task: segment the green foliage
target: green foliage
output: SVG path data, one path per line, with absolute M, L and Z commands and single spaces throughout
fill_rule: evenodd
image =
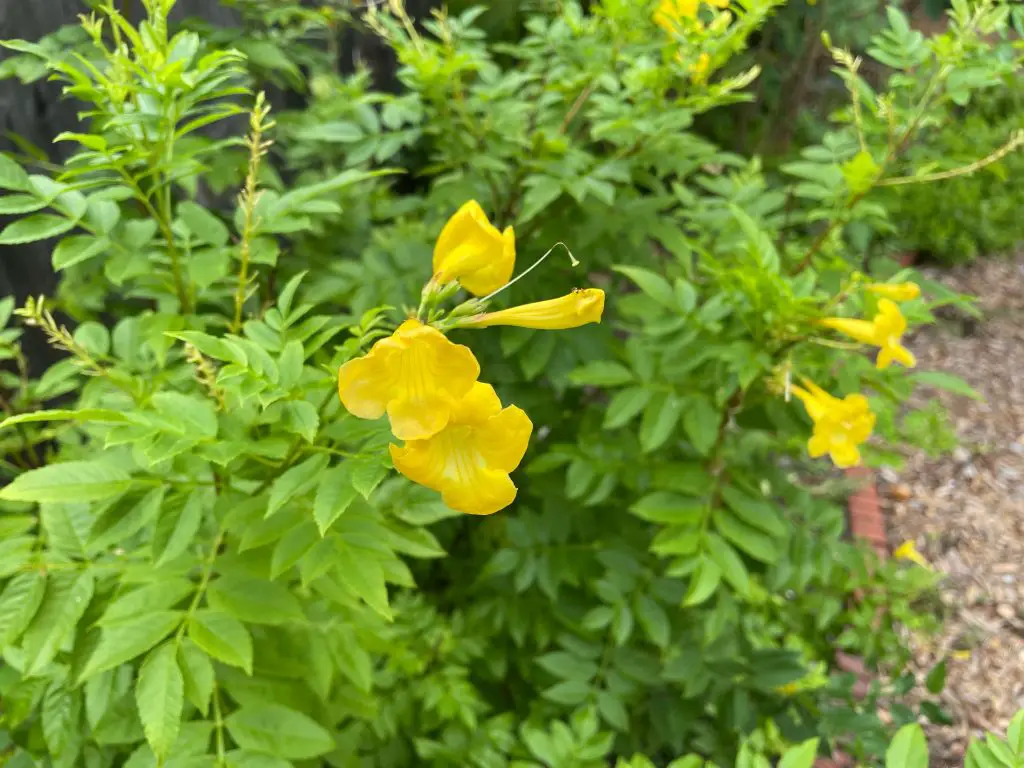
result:
M 397 56 L 400 94 L 373 92 L 366 72 L 342 78 L 311 39 L 351 18 L 286 4 L 244 3 L 249 30 L 167 29 L 170 0 L 146 0 L 147 20 L 136 28 L 109 5 L 83 21 L 80 50 L 13 42 L 20 78 L 51 72 L 87 108 L 66 164 L 0 158 L 7 244 L 55 239 L 53 261 L 63 278 L 55 303 L 77 321 L 73 333 L 56 322 L 45 299 L 0 302 L 3 405 L 4 488 L 0 492 L 0 730 L 13 764 L 113 766 L 545 766 L 769 764 L 800 768 L 838 747 L 871 764 L 921 759 L 916 725 L 892 735 L 875 714 L 884 698 L 901 727 L 919 715 L 899 701 L 913 684 L 903 634 L 935 625 L 922 606 L 937 578 L 928 570 L 878 561 L 844 536 L 844 483 L 806 455 L 812 424 L 788 397 L 804 375 L 838 396 L 868 393 L 879 437 L 862 448 L 868 464 L 898 461 L 903 443 L 934 444 L 946 427 L 939 412 L 902 412 L 916 382 L 974 394 L 956 379 L 880 369 L 817 323 L 823 316 L 872 316 L 878 304 L 856 269 L 858 232 L 890 226 L 882 186 L 914 172 L 905 152 L 931 117 L 1012 71 L 984 39 L 1007 23 L 1006 5 L 956 3 L 953 29 L 930 41 L 912 34 L 897 11 L 871 51 L 894 74 L 874 90 L 851 55 L 832 50 L 854 102 L 779 180 L 693 131 L 695 117 L 733 111 L 758 73 L 721 74 L 779 3 L 753 0 L 727 14 L 702 5 L 701 22 L 666 31 L 653 23 L 654 2 L 524 3 L 524 36 L 496 44 L 476 26 L 479 8 L 413 25 L 396 2 L 358 16 Z M 586 284 L 606 289 L 605 322 L 565 333 L 512 328 L 451 332 L 472 347 L 490 383 L 529 413 L 537 435 L 516 478 L 516 505 L 486 520 L 452 512 L 431 492 L 390 473 L 388 424 L 348 415 L 336 398 L 336 371 L 411 315 L 430 272 L 431 247 L 447 217 L 468 198 L 480 200 L 497 226 L 514 226 L 521 264 L 565 242 L 582 267 L 546 261 L 544 276 L 511 285 L 494 304 L 549 298 Z M 36 380 L 29 377 L 12 320 L 39 329 L 68 356 Z M 309 89 L 309 107 L 275 116 L 251 87 L 264 79 Z M 853 678 L 832 668 L 836 647 L 859 655 L 882 676 L 861 702 L 852 697 Z M 248 112 L 248 136 L 214 140 L 203 128 Z M 1019 729 L 975 748 L 975 755 L 1020 755 Z M 904 303 L 910 324 L 928 323 L 947 295 Z

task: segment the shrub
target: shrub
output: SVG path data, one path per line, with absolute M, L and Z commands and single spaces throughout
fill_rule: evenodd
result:
M 5 212 L 25 215 L 0 232 L 3 245 L 59 237 L 52 259 L 64 275 L 57 302 L 79 322 L 70 333 L 38 298 L 13 312 L 69 355 L 36 381 L 13 372 L 5 430 L 12 480 L 1 492 L 5 537 L 0 549 L 3 726 L 15 760 L 63 765 L 551 765 L 662 764 L 691 751 L 724 764 L 773 758 L 799 742 L 793 766 L 839 746 L 868 762 L 885 753 L 889 732 L 875 712 L 882 701 L 902 726 L 920 715 L 901 700 L 913 683 L 901 634 L 935 623 L 920 606 L 937 578 L 924 568 L 878 562 L 843 535 L 843 484 L 827 464 L 897 462 L 904 437 L 930 443 L 942 420 L 905 422 L 900 407 L 917 383 L 971 391 L 955 379 L 906 372 L 914 360 L 899 337 L 953 297 L 901 274 L 881 285 L 854 271 L 850 227 L 885 224 L 874 188 L 901 175 L 920 122 L 966 86 L 954 72 L 1005 72 L 983 37 L 1007 23 L 1003 3 L 955 4 L 951 31 L 928 42 L 912 34 L 897 11 L 875 57 L 898 70 L 878 95 L 862 81 L 850 53 L 831 50 L 855 101 L 821 143 L 788 167 L 794 191 L 761 172 L 759 160 L 726 152 L 689 130 L 695 115 L 736 105 L 756 73 L 715 77 L 778 3 L 756 0 L 737 8 L 632 2 L 538 3 L 517 43 L 492 43 L 473 25 L 479 9 L 414 26 L 397 1 L 364 17 L 398 57 L 401 94 L 372 92 L 366 76 L 311 70 L 309 108 L 272 119 L 262 95 L 244 109 L 250 75 L 240 54 L 166 27 L 171 0 L 147 0 L 148 20 L 135 28 L 110 6 L 83 21 L 88 53 L 7 43 L 47 66 L 87 108 L 75 155 L 55 172 L 30 173 L 9 157 L 0 160 Z M 859 654 L 882 676 L 862 702 L 851 697 L 853 678 L 832 669 L 835 647 Z M 247 138 L 210 139 L 200 129 L 250 111 Z M 541 259 L 507 285 L 512 237 L 521 263 Z M 231 184 L 243 189 L 234 206 L 216 196 Z M 534 434 L 522 468 L 516 466 L 529 423 Z M 15 361 L 19 330 L 0 337 Z M 58 393 L 67 407 L 39 410 Z M 921 713 L 942 719 L 933 701 Z

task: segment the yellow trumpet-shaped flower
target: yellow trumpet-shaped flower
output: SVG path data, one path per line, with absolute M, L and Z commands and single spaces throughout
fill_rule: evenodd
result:
M 506 507 L 514 500 L 517 490 L 509 475 L 520 463 L 525 453 L 532 430 L 532 423 L 526 414 L 516 406 L 503 407 L 491 385 L 477 382 L 465 397 L 454 406 L 448 425 L 440 432 L 426 439 L 409 441 L 403 446 L 392 445 L 390 449 L 395 468 L 411 480 L 441 493 L 443 500 L 451 509 L 472 515 L 490 515 Z
M 918 298 L 921 293 L 920 287 L 917 283 L 909 282 L 903 282 L 901 283 L 872 283 L 865 286 L 868 291 L 877 295 L 897 302 L 904 301 L 909 301 Z
M 904 560 L 912 562 L 924 568 L 930 568 L 931 566 L 925 557 L 917 550 L 914 540 L 907 540 L 894 550 L 893 555 L 896 559 Z
M 513 272 L 515 260 L 515 236 L 512 226 L 501 232 L 492 225 L 482 208 L 474 199 L 463 205 L 449 220 L 442 230 L 435 245 L 433 257 L 434 284 L 442 285 L 456 280 L 468 291 L 477 296 L 484 296 L 497 290 L 507 283 Z
M 359 418 L 376 419 L 388 413 L 393 434 L 401 440 L 419 440 L 431 437 L 446 427 L 457 404 L 472 388 L 480 373 L 479 364 L 468 347 L 454 344 L 438 331 L 411 318 L 403 323 L 393 335 L 377 342 L 368 354 L 345 363 L 339 371 L 338 385 L 341 402 L 348 411 Z
M 913 367 L 917 364 L 915 356 L 901 344 L 901 338 L 907 327 L 906 321 L 895 302 L 886 297 L 879 300 L 879 313 L 870 321 L 841 318 L 825 318 L 821 324 L 857 340 L 880 348 L 876 363 L 878 369 L 886 369 L 895 361 L 907 367 Z
M 814 432 L 808 443 L 808 453 L 815 458 L 828 454 L 837 467 L 844 468 L 858 465 L 861 459 L 858 447 L 870 437 L 875 424 L 875 417 L 866 398 L 859 394 L 849 395 L 842 399 L 830 395 L 812 382 L 804 380 L 805 387 L 793 386 L 792 391 L 803 403 L 814 424 Z
M 684 18 L 695 19 L 697 15 L 700 0 L 662 0 L 653 16 L 654 21 L 667 32 L 673 33 Z
M 567 295 L 554 299 L 532 303 L 475 316 L 461 323 L 462 327 L 483 328 L 499 325 L 538 329 L 554 330 L 575 328 L 586 324 L 600 322 L 604 307 L 605 297 L 604 290 L 592 288 L 573 291 Z

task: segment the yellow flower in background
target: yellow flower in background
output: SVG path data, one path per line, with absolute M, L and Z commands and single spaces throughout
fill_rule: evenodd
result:
M 921 293 L 919 285 L 912 282 L 905 282 L 892 284 L 886 283 L 872 283 L 865 286 L 868 291 L 882 297 L 895 301 L 910 301 L 919 297 Z
M 690 68 L 693 82 L 700 85 L 706 81 L 710 64 L 710 56 L 705 52 L 700 54 L 698 59 Z
M 673 33 L 684 18 L 695 19 L 697 15 L 700 0 L 661 0 L 653 18 L 656 24 L 669 33 Z
M 808 442 L 808 453 L 815 458 L 828 454 L 836 466 L 842 468 L 857 466 L 861 459 L 858 446 L 869 439 L 875 424 L 875 416 L 871 411 L 868 401 L 863 395 L 855 394 L 839 399 L 826 392 L 812 382 L 804 380 L 805 387 L 793 386 L 792 391 L 803 403 L 814 424 L 814 431 Z
M 532 423 L 524 411 L 515 406 L 503 407 L 491 385 L 477 382 L 465 397 L 453 407 L 448 425 L 440 432 L 426 439 L 409 441 L 403 446 L 392 445 L 390 449 L 395 468 L 409 479 L 441 493 L 444 503 L 453 510 L 474 515 L 490 515 L 506 507 L 514 500 L 517 490 L 509 475 L 520 463 L 525 453 L 532 430 Z
M 479 364 L 468 347 L 454 344 L 436 329 L 411 319 L 403 323 L 393 335 L 377 342 L 368 354 L 345 363 L 339 370 L 338 382 L 339 396 L 345 408 L 359 418 L 376 419 L 388 413 L 393 434 L 400 440 L 418 440 L 428 438 L 445 428 L 456 405 L 472 388 L 480 373 Z
M 580 289 L 559 298 L 527 304 L 495 312 L 478 315 L 460 323 L 461 327 L 482 328 L 500 325 L 537 329 L 555 330 L 575 328 L 586 324 L 600 322 L 604 308 L 605 296 L 603 289 Z
M 730 4 L 730 0 L 706 0 L 708 4 L 719 9 L 725 9 L 729 8 Z
M 901 338 L 907 327 L 907 323 L 896 303 L 885 297 L 878 302 L 879 313 L 870 321 L 841 318 L 825 318 L 821 324 L 857 340 L 880 348 L 876 363 L 877 368 L 882 369 L 888 368 L 894 361 L 908 367 L 916 366 L 916 357 L 901 344 Z
M 906 540 L 893 552 L 893 556 L 897 559 L 910 561 L 924 568 L 930 568 L 930 564 L 917 549 L 914 540 Z
M 435 245 L 433 257 L 434 283 L 440 286 L 456 280 L 468 291 L 477 296 L 484 296 L 497 290 L 507 283 L 513 272 L 515 260 L 515 235 L 512 227 L 508 227 L 502 232 L 492 225 L 482 208 L 474 199 L 463 205 L 448 221 L 442 230 Z

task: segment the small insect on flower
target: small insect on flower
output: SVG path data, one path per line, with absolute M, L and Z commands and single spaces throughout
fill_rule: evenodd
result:
M 506 507 L 515 499 L 517 490 L 509 475 L 520 463 L 526 451 L 533 425 L 525 412 L 515 406 L 502 407 L 498 396 L 490 385 L 479 382 L 452 408 L 449 422 L 443 430 L 426 439 L 407 441 L 404 446 L 392 445 L 390 449 L 395 468 L 409 479 L 441 493 L 443 501 L 451 509 L 473 515 L 490 515 Z
M 915 367 L 917 358 L 901 343 L 901 338 L 907 327 L 906 321 L 896 303 L 888 298 L 881 298 L 878 305 L 879 311 L 871 321 L 833 317 L 821 320 L 820 324 L 844 334 L 860 342 L 879 347 L 876 365 L 878 369 L 886 369 L 895 361 L 907 367 Z
M 841 399 L 834 397 L 810 381 L 805 379 L 803 387 L 792 385 L 791 390 L 803 403 L 814 424 L 814 431 L 808 443 L 808 453 L 815 458 L 828 454 L 837 467 L 844 468 L 860 465 L 861 458 L 858 446 L 869 439 L 875 424 L 875 417 L 866 398 L 859 394 L 849 395 Z
M 388 413 L 393 434 L 400 440 L 417 440 L 429 438 L 445 428 L 457 403 L 470 391 L 479 376 L 480 366 L 467 346 L 454 344 L 436 329 L 411 319 L 406 321 L 389 337 L 376 342 L 368 354 L 345 363 L 339 370 L 338 383 L 340 401 L 348 411 L 359 418 L 376 419 Z
M 502 287 L 509 281 L 514 269 L 516 253 L 514 229 L 508 226 L 502 233 L 492 225 L 480 205 L 474 200 L 469 200 L 449 220 L 441 231 L 434 247 L 432 284 L 440 286 L 456 280 L 468 291 L 477 296 L 484 296 Z
M 586 324 L 600 322 L 605 304 L 605 295 L 603 290 L 594 288 L 575 290 L 571 293 L 558 298 L 522 305 L 499 311 L 477 315 L 460 323 L 460 327 L 477 328 L 484 328 L 501 325 L 535 329 L 555 330 L 576 328 Z
M 909 282 L 904 282 L 900 283 L 872 283 L 865 286 L 866 290 L 874 294 L 897 302 L 904 301 L 910 301 L 917 298 L 921 295 L 921 291 L 920 287 L 917 283 Z

